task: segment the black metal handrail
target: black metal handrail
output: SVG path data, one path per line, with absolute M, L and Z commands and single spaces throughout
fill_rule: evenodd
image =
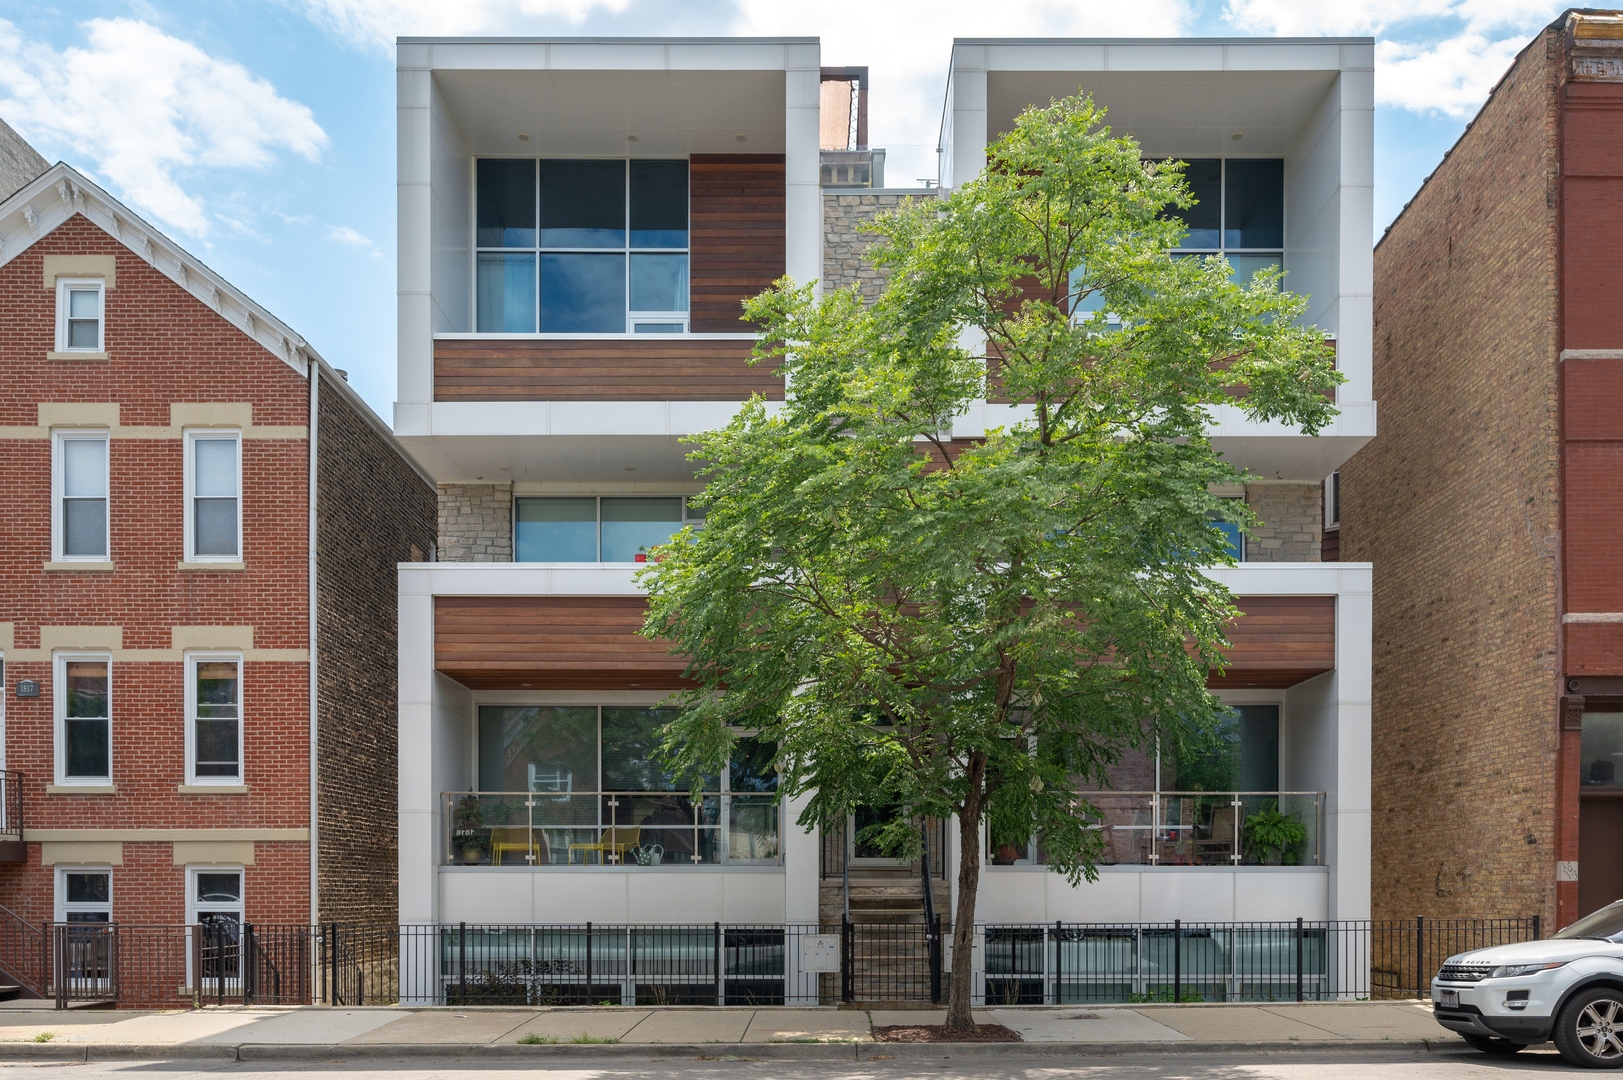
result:
M 36 997 L 45 997 L 48 987 L 47 934 L 6 908 L 0 906 L 0 976 L 14 980 L 16 984 Z
M 19 841 L 24 840 L 24 773 L 17 770 L 0 769 L 0 840 Z
M 929 960 L 932 1003 L 941 1003 L 941 990 L 942 962 L 940 916 L 935 912 L 934 893 L 930 863 L 930 849 L 928 823 L 921 821 L 920 826 L 922 844 L 920 866 L 927 945 Z

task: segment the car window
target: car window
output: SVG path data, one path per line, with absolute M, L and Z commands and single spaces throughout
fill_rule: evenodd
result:
M 1557 939 L 1602 939 L 1614 941 L 1623 941 L 1623 901 L 1617 901 L 1584 917 L 1553 935 Z

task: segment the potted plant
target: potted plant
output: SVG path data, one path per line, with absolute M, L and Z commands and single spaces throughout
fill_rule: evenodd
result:
M 470 794 L 460 798 L 453 812 L 453 845 L 459 852 L 463 863 L 476 864 L 482 861 L 483 853 L 489 849 L 489 835 L 484 829 L 484 812 L 477 796 Z
M 1256 861 L 1268 865 L 1279 865 L 1289 856 L 1289 862 L 1294 864 L 1297 847 L 1307 839 L 1307 831 L 1296 815 L 1283 813 L 1274 805 L 1247 816 L 1242 827 L 1246 848 Z
M 648 550 L 646 545 L 640 546 L 634 557 L 634 562 L 639 563 L 646 563 L 648 560 Z

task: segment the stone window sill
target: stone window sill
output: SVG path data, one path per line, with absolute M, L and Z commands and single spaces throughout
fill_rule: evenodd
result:
M 246 784 L 183 784 L 178 784 L 176 789 L 178 794 L 193 795 L 243 795 L 248 793 L 249 789 Z
M 117 785 L 109 784 L 103 785 L 91 784 L 48 784 L 45 789 L 47 795 L 118 795 Z
M 42 563 L 43 569 L 48 572 L 113 572 L 116 567 L 112 561 L 70 561 L 46 561 Z
M 247 568 L 244 561 L 220 561 L 208 562 L 202 561 L 190 562 L 182 561 L 177 564 L 177 570 L 185 572 L 218 572 L 243 571 Z
M 45 358 L 49 361 L 110 361 L 110 355 L 104 351 L 83 351 L 48 351 Z

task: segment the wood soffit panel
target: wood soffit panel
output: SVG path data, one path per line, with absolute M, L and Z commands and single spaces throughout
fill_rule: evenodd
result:
M 688 684 L 681 676 L 686 663 L 661 643 L 638 636 L 646 603 L 641 597 L 509 597 L 436 597 L 435 666 L 438 671 L 474 689 L 547 689 L 551 690 L 676 689 Z M 1335 661 L 1335 597 L 1306 597 L 1240 597 L 1237 604 L 1245 614 L 1230 628 L 1229 668 L 1208 680 L 1213 689 L 1284 688 L 1333 670 Z

